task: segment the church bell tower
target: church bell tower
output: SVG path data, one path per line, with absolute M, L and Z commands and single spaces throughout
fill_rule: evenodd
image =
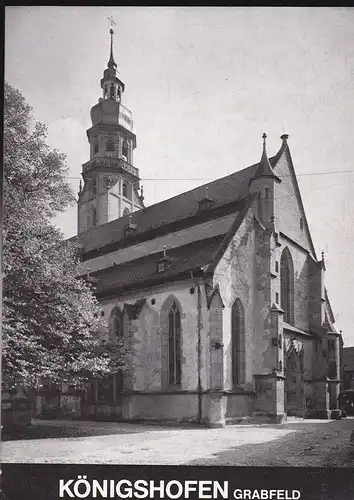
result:
M 113 29 L 110 29 L 110 55 L 109 60 L 101 81 L 102 96 L 91 110 L 91 116 L 92 126 L 86 131 L 90 147 L 90 160 L 82 165 L 82 175 L 84 184 L 80 181 L 78 204 L 78 230 L 79 234 L 140 209 L 144 207 L 142 189 L 139 195 L 139 170 L 133 166 L 133 152 L 136 147 L 136 137 L 133 131 L 132 112 L 122 105 L 122 95 L 124 91 L 124 84 L 117 75 L 117 66 L 113 54 Z

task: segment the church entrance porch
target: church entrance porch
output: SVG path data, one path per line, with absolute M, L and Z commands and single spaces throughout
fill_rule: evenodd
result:
M 288 416 L 304 416 L 305 410 L 304 385 L 304 358 L 303 343 L 295 339 L 286 338 L 284 344 L 284 373 L 285 377 L 284 392 L 284 410 Z

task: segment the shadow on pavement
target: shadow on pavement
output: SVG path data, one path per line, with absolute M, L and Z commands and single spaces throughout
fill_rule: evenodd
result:
M 183 431 L 187 429 L 200 430 L 205 430 L 205 427 L 199 426 L 195 424 L 182 424 L 178 425 L 174 424 L 168 425 L 159 423 L 145 422 L 120 422 L 76 421 L 70 422 L 57 420 L 43 422 L 39 420 L 35 420 L 30 426 L 3 430 L 1 440 L 6 441 L 41 439 L 66 438 L 73 438 L 103 435 L 133 434 L 142 433 L 149 431 Z
M 221 466 L 292 467 L 354 467 L 354 447 L 349 444 L 350 429 L 354 428 L 354 420 L 345 422 L 344 432 L 346 436 L 348 428 L 348 440 L 336 445 L 330 438 L 341 433 L 337 431 L 335 425 L 337 421 L 329 422 L 325 426 L 317 422 L 319 428 L 313 433 L 313 426 L 309 427 L 302 422 L 283 425 L 279 425 L 277 428 L 292 431 L 286 435 L 277 437 L 268 442 L 258 443 L 242 444 L 238 446 L 232 446 L 228 449 L 213 454 L 204 458 L 193 460 L 185 464 L 193 466 L 213 465 Z M 268 427 L 274 429 L 276 426 L 262 425 L 253 426 L 254 429 Z M 240 425 L 240 427 L 250 427 L 247 425 Z
M 280 447 L 284 450 L 293 443 L 293 436 L 294 432 L 284 436 L 275 437 L 270 441 L 259 443 L 242 444 L 237 446 L 232 446 L 228 449 L 220 452 L 214 453 L 208 457 L 194 460 L 187 463 L 184 465 L 197 466 L 209 465 L 226 466 L 277 466 L 275 467 L 291 466 L 287 461 L 280 458 L 278 451 Z

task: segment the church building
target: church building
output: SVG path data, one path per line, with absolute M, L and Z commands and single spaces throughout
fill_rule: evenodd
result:
M 130 365 L 126 371 L 106 380 L 95 380 L 82 403 L 82 418 L 135 421 L 195 422 L 216 427 L 250 418 L 280 422 L 288 415 L 327 418 L 335 414 L 340 383 L 339 362 L 340 335 L 334 327 L 334 318 L 325 285 L 325 260 L 316 256 L 303 206 L 286 133 L 282 135 L 279 149 L 274 156 L 268 157 L 265 133 L 256 163 L 232 174 L 150 206 L 145 206 L 138 170 L 134 165 L 133 154 L 137 144 L 133 128 L 132 113 L 122 104 L 125 85 L 117 75 L 113 51 L 113 30 L 111 30 L 111 47 L 109 60 L 101 81 L 102 96 L 91 110 L 92 125 L 87 131 L 90 159 L 83 165 L 78 202 L 78 238 L 82 254 L 82 277 L 88 275 L 97 282 L 96 292 L 107 327 L 106 335 L 122 337 L 130 352 Z

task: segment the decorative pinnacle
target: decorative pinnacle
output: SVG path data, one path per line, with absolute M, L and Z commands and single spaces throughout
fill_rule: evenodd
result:
M 205 189 L 205 196 L 207 199 L 208 195 L 208 186 L 206 186 Z
M 167 257 L 166 252 L 166 247 L 167 249 L 166 245 L 163 245 L 163 257 L 166 258 Z
M 129 217 L 129 225 L 133 224 L 132 223 L 132 215 L 130 212 Z
M 110 68 L 117 68 L 117 65 L 114 60 L 113 51 L 113 36 L 114 32 L 112 28 L 110 30 L 111 39 L 110 50 L 110 57 L 107 65 L 109 69 Z
M 263 142 L 263 151 L 262 153 L 261 164 L 263 160 L 264 161 L 267 163 L 268 163 L 268 158 L 266 152 L 266 144 L 267 134 L 265 133 L 264 132 L 262 136 Z
M 321 252 L 322 260 L 324 260 L 324 251 Z

